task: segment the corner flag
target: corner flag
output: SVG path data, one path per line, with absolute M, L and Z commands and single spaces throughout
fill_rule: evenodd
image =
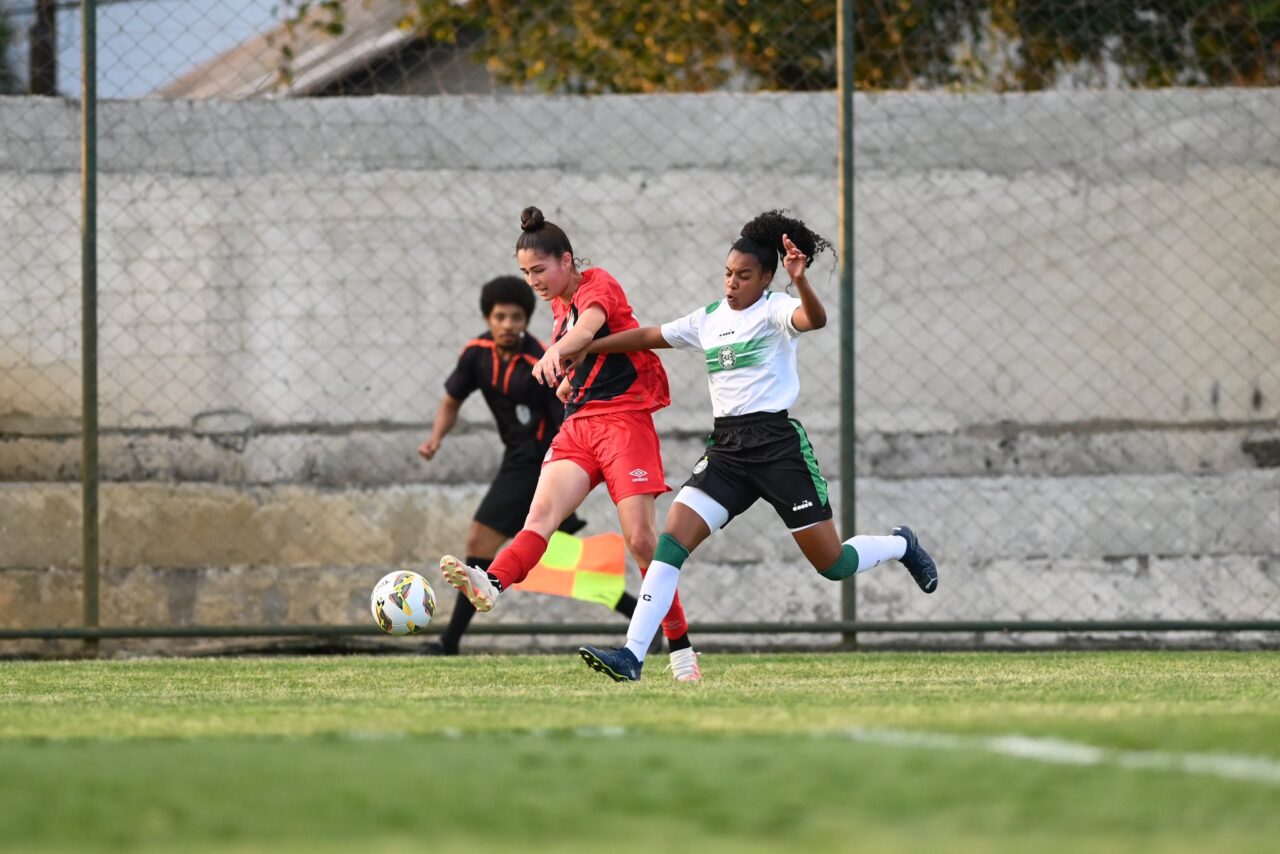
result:
M 514 589 L 560 596 L 596 603 L 612 608 L 617 604 L 625 589 L 625 544 L 621 535 L 613 532 L 580 538 L 557 531 L 548 539 L 548 547 L 540 562 L 521 583 L 514 585 Z

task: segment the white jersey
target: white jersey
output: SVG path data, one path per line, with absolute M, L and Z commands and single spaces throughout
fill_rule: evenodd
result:
M 794 404 L 799 392 L 796 349 L 799 332 L 791 319 L 801 303 L 798 298 L 775 292 L 766 292 L 751 307 L 738 311 L 733 311 L 723 299 L 661 326 L 662 336 L 673 348 L 703 351 L 705 358 L 714 416 L 719 417 L 786 410 Z

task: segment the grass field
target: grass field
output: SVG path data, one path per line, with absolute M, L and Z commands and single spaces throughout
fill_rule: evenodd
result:
M 427 658 L 371 657 L 0 663 L 0 848 L 18 851 L 101 848 L 137 850 L 586 851 L 928 850 L 949 851 L 1277 851 L 1280 841 L 1280 653 L 1109 653 L 710 655 L 703 658 L 704 685 L 675 685 L 654 665 L 643 683 L 617 686 L 567 656 Z

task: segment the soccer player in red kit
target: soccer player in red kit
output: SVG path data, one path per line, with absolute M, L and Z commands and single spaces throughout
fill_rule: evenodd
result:
M 534 336 L 525 333 L 538 301 L 523 279 L 509 275 L 492 279 L 481 287 L 479 304 L 489 331 L 467 342 L 444 386 L 444 391 L 429 438 L 418 448 L 423 460 L 432 460 L 456 423 L 464 401 L 478 390 L 493 415 L 504 451 L 500 468 L 475 513 L 466 537 L 466 564 L 487 570 L 503 543 L 520 531 L 535 491 L 542 460 L 563 420 L 565 408 L 552 391 L 534 379 L 531 371 L 546 350 Z M 449 622 L 437 642 L 428 642 L 422 649 L 428 655 L 455 655 L 476 611 L 466 596 L 459 593 Z M 636 600 L 624 590 L 612 608 L 628 617 L 632 616 Z M 558 528 L 571 536 L 587 525 L 585 521 L 571 513 Z
M 491 610 L 504 589 L 523 580 L 546 552 L 548 538 L 599 483 L 604 482 L 617 509 L 623 537 L 642 574 L 646 573 L 657 545 L 656 496 L 667 492 L 657 436 L 650 413 L 670 403 L 667 378 L 658 357 L 650 351 L 589 355 L 566 379 L 559 389 L 565 404 L 565 421 L 544 459 L 534 497 L 523 528 L 485 571 L 445 554 L 439 564 L 445 580 L 465 595 L 479 612 Z M 549 384 L 557 381 L 564 354 L 580 352 L 590 340 L 639 326 L 621 285 L 603 268 L 577 269 L 568 236 L 533 206 L 521 212 L 522 233 L 516 244 L 516 258 L 528 284 L 553 307 L 553 342 L 534 369 L 534 376 Z M 677 681 L 699 682 L 700 670 L 688 636 L 684 611 L 677 595 L 661 625 L 671 650 L 671 668 Z

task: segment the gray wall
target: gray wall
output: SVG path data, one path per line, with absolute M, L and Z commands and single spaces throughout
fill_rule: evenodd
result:
M 721 257 L 743 221 L 765 207 L 788 206 L 821 233 L 836 237 L 835 99 L 831 95 L 730 95 L 575 98 L 472 97 L 261 102 L 127 102 L 100 106 L 103 465 L 107 622 L 361 621 L 364 590 L 388 564 L 423 566 L 456 548 L 496 461 L 485 407 L 473 401 L 436 463 L 415 459 L 456 348 L 479 329 L 474 286 L 511 267 L 518 208 L 535 202 L 569 230 L 577 251 L 619 276 L 644 323 L 669 319 L 717 297 Z M 1002 96 L 880 95 L 856 101 L 858 528 L 872 533 L 910 520 L 944 566 L 940 593 L 924 598 L 895 565 L 860 578 L 860 615 L 872 619 L 1276 617 L 1280 580 L 1280 176 L 1280 94 L 1240 90 Z M 75 623 L 77 607 L 33 616 L 22 604 L 57 570 L 74 586 L 78 517 L 78 109 L 62 102 L 0 98 L 0 365 L 0 561 L 0 624 Z M 759 506 L 700 551 L 682 583 L 694 619 L 806 619 L 838 616 L 838 587 L 815 579 L 770 511 Z M 801 340 L 804 390 L 794 411 L 809 426 L 826 473 L 838 471 L 836 328 Z M 699 360 L 666 354 L 674 405 L 658 415 L 670 483 L 682 481 L 710 416 Z M 122 598 L 147 566 L 185 579 L 185 594 L 149 613 Z M 603 618 L 596 609 L 529 596 L 504 601 L 499 619 Z M 835 316 L 837 283 L 828 257 L 812 273 Z M 612 524 L 607 499 L 593 495 L 586 512 L 598 531 Z M 545 335 L 550 313 L 540 309 L 533 328 Z

